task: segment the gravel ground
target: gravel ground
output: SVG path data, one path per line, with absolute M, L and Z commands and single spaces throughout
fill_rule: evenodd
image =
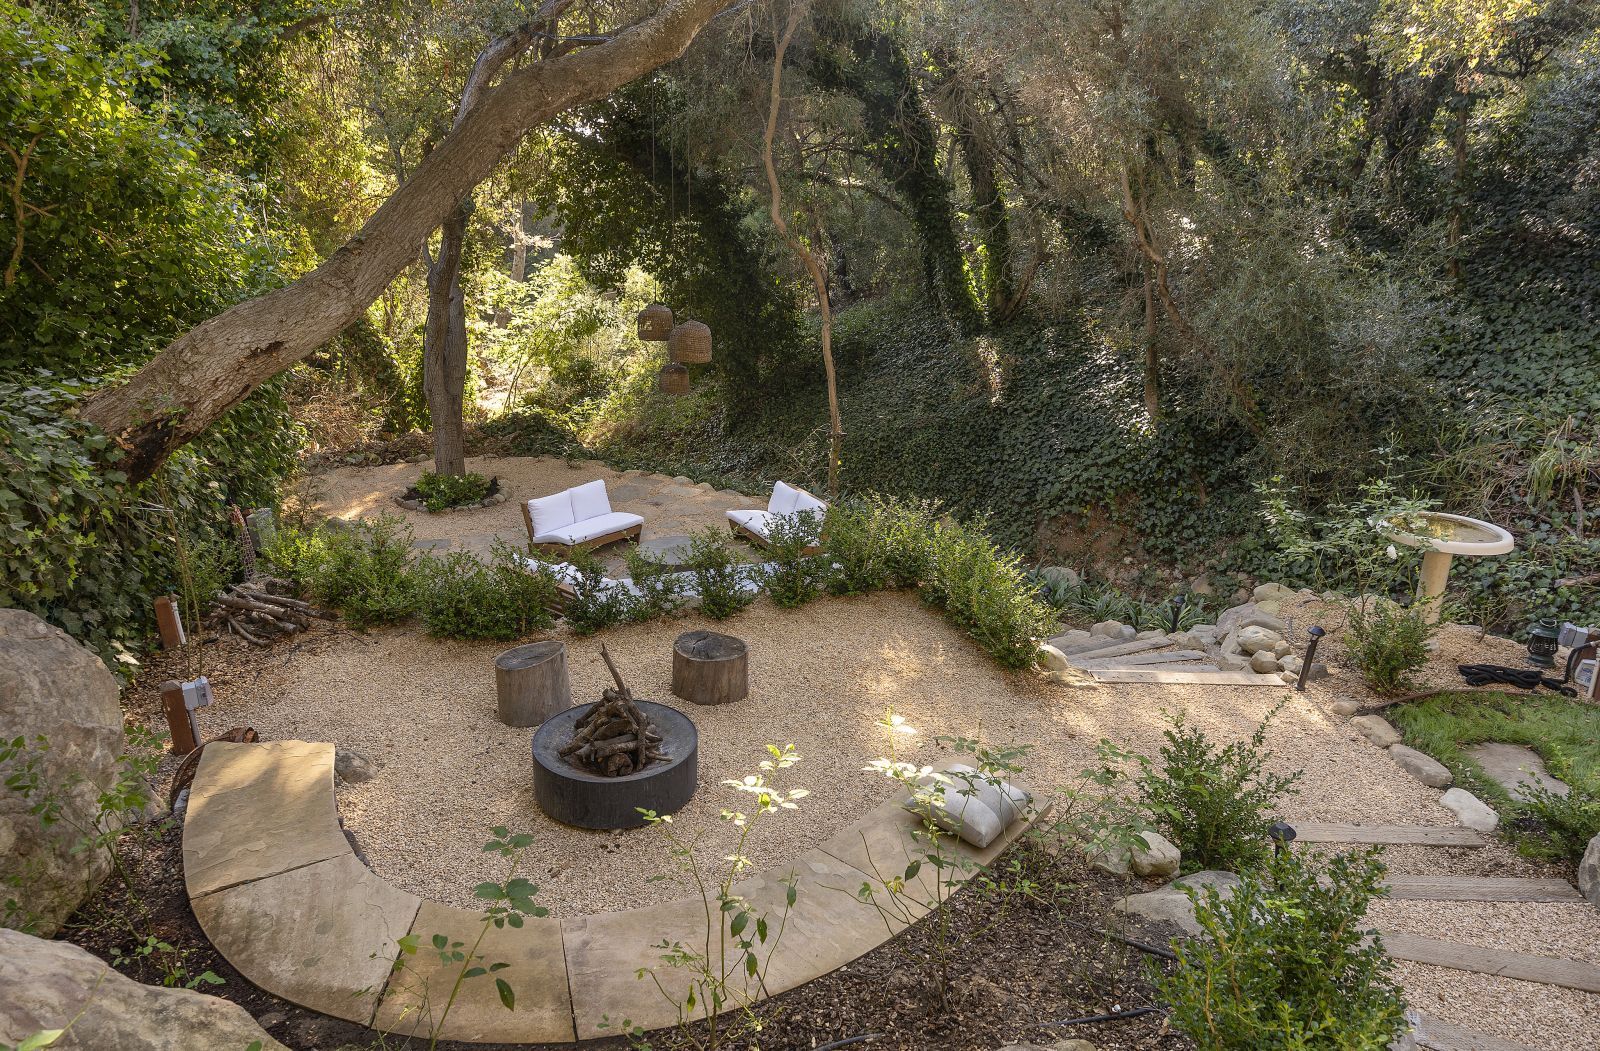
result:
M 1125 685 L 1070 687 L 996 668 L 958 631 L 910 595 L 887 593 L 852 599 L 822 599 L 796 611 L 779 611 L 764 600 L 728 622 L 713 626 L 695 616 L 614 630 L 603 636 L 637 695 L 688 710 L 700 729 L 700 786 L 673 826 L 705 865 L 715 867 L 734 841 L 717 813 L 739 801 L 720 781 L 753 772 L 766 744 L 793 743 L 804 759 L 785 779 L 813 794 L 758 832 L 748 850 L 758 866 L 772 865 L 827 838 L 841 824 L 890 795 L 893 785 L 861 768 L 890 748 L 878 721 L 891 708 L 918 731 L 898 741 L 902 758 L 931 763 L 954 757 L 941 734 L 1032 745 L 1025 782 L 1045 790 L 1072 783 L 1102 738 L 1154 755 L 1170 712 L 1224 741 L 1245 738 L 1274 705 L 1288 699 L 1268 738 L 1278 771 L 1303 771 L 1299 795 L 1282 804 L 1291 819 L 1453 825 L 1434 791 L 1412 780 L 1328 709 L 1340 697 L 1370 700 L 1344 662 L 1337 611 L 1314 603 L 1285 609 L 1297 635 L 1314 622 L 1332 630 L 1319 655 L 1336 673 L 1298 696 L 1286 689 Z M 415 629 L 388 629 L 363 636 L 322 628 L 249 674 L 217 670 L 218 704 L 199 713 L 205 734 L 247 723 L 269 737 L 335 741 L 384 763 L 376 780 L 339 789 L 341 813 L 376 871 L 399 886 L 443 902 L 472 906 L 471 886 L 500 875 L 479 850 L 489 827 L 503 824 L 538 836 L 528 872 L 557 916 L 618 909 L 682 896 L 689 888 L 659 828 L 609 833 L 572 830 L 543 818 L 531 796 L 526 730 L 507 729 L 495 719 L 492 659 L 501 646 L 434 641 Z M 1447 1020 L 1555 1051 L 1590 1051 L 1600 1044 L 1600 996 L 1410 963 L 1398 972 L 1413 1002 Z M 1600 916 L 1585 906 L 1383 901 L 1373 912 L 1385 925 L 1474 944 L 1600 961 Z M 514 501 L 601 476 L 613 486 L 615 505 L 647 515 L 646 536 L 690 531 L 749 499 L 555 459 L 473 459 L 472 469 L 500 475 Z M 389 500 L 421 467 L 344 468 L 319 476 L 323 509 L 344 518 L 388 509 L 411 520 L 418 536 L 476 547 L 497 533 L 515 541 L 524 534 L 516 504 L 443 516 L 400 512 Z M 743 704 L 701 709 L 670 697 L 670 648 L 677 633 L 706 625 L 737 635 L 751 645 L 751 697 Z M 1397 872 L 1528 876 L 1570 872 L 1530 862 L 1497 843 L 1483 850 L 1390 846 L 1383 854 Z M 1437 656 L 1418 676 L 1419 688 L 1460 686 L 1456 662 L 1521 663 L 1523 649 L 1514 643 L 1453 626 L 1442 634 Z M 606 678 L 597 641 L 558 634 L 567 643 L 575 702 L 594 699 Z

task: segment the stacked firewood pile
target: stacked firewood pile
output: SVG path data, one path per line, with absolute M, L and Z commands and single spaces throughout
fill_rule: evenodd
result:
M 313 619 L 332 619 L 332 615 L 292 596 L 293 585 L 288 581 L 268 576 L 255 576 L 216 594 L 206 618 L 207 627 L 219 633 L 230 633 L 255 646 L 267 646 L 274 640 L 308 629 Z
M 659 749 L 663 739 L 659 730 L 640 709 L 603 644 L 601 654 L 616 683 L 615 687 L 605 687 L 600 700 L 577 723 L 572 741 L 562 748 L 559 754 L 573 764 L 603 776 L 620 777 L 640 771 L 653 762 L 669 761 L 671 757 Z

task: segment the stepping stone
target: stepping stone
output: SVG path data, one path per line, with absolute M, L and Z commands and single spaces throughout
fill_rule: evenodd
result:
M 1162 649 L 1170 645 L 1162 638 L 1161 640 L 1140 640 L 1126 641 L 1112 640 L 1112 645 L 1091 650 L 1083 650 L 1067 653 L 1068 659 L 1100 660 Z
M 1502 743 L 1485 743 L 1470 746 L 1465 749 L 1466 754 L 1481 766 L 1486 774 L 1501 785 L 1513 800 L 1526 803 L 1531 795 L 1530 789 L 1541 788 L 1559 797 L 1568 797 L 1570 786 L 1549 774 L 1541 757 L 1532 749 L 1521 745 Z
M 1294 821 L 1290 820 L 1297 833 L 1296 841 L 1304 843 L 1398 844 L 1479 848 L 1485 846 L 1485 840 L 1477 833 L 1469 829 L 1455 827 L 1372 825 Z
M 1125 667 L 1205 660 L 1206 655 L 1203 651 L 1187 650 L 1167 650 L 1158 652 L 1149 652 L 1113 658 L 1106 658 L 1091 654 L 1072 662 L 1081 668 L 1108 667 Z
M 1127 644 L 1127 640 L 1118 639 L 1104 636 L 1080 637 L 1060 636 L 1048 641 L 1067 656 L 1083 655 L 1096 651 L 1113 649 Z
M 451 541 L 447 539 L 422 539 L 420 540 L 413 540 L 410 546 L 412 550 L 428 552 L 447 550 L 451 547 Z
M 1401 769 L 1428 787 L 1444 789 L 1453 783 L 1453 774 L 1442 764 L 1423 753 L 1407 746 L 1397 744 L 1388 748 L 1388 753 Z
M 1390 874 L 1385 881 L 1391 900 L 1517 902 L 1543 902 L 1576 903 L 1584 900 L 1581 894 L 1563 878 L 1536 878 L 1425 876 Z
M 1459 823 L 1471 829 L 1485 833 L 1493 832 L 1499 823 L 1499 817 L 1496 812 L 1476 796 L 1462 789 L 1453 787 L 1444 792 L 1440 801 L 1441 805 L 1456 815 Z
M 1399 932 L 1379 931 L 1386 951 L 1396 959 L 1570 988 L 1592 993 L 1600 993 L 1600 966 L 1578 961 L 1486 948 Z
M 483 967 L 506 962 L 503 976 L 515 993 L 515 1011 L 508 1011 L 500 1000 L 493 978 L 484 975 L 464 981 L 448 1016 L 450 1039 L 483 1043 L 563 1043 L 576 1039 L 564 956 L 561 920 L 526 916 L 522 928 L 484 928 L 482 913 L 423 900 L 409 931 L 418 942 L 418 951 L 407 958 L 407 967 L 389 979 L 373 1025 L 388 1034 L 428 1037 L 430 1006 L 436 1019 L 442 990 L 447 996 L 460 965 L 443 965 L 432 945 L 433 935 L 442 935 L 467 950 L 482 936 L 478 949 Z

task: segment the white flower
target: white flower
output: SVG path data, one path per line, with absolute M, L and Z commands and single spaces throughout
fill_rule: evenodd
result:
M 1395 545 L 1392 544 L 1387 547 L 1386 552 L 1388 558 L 1393 561 L 1398 559 L 1398 553 Z

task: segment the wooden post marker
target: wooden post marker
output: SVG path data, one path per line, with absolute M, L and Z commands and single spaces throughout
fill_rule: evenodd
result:
M 198 747 L 191 713 L 185 702 L 183 684 L 175 680 L 167 680 L 160 685 L 159 689 L 163 707 L 169 726 L 172 752 L 176 755 L 186 756 Z
M 739 638 L 705 630 L 682 633 L 675 642 L 673 653 L 672 693 L 695 704 L 714 705 L 740 701 L 748 696 L 748 653 L 746 644 Z
M 154 604 L 159 633 L 164 650 L 173 650 L 182 648 L 187 643 L 179 608 L 175 596 L 167 595 L 158 597 Z
M 572 699 L 564 643 L 549 641 L 520 646 L 501 652 L 494 661 L 499 719 L 507 725 L 514 727 L 532 727 L 571 707 Z

